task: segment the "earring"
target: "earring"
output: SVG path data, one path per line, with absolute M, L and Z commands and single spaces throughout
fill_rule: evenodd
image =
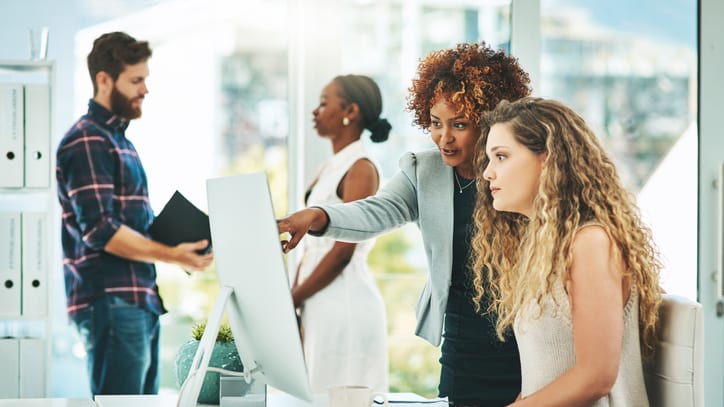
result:
M 349 118 L 345 117 L 344 117 L 342 121 L 343 126 L 347 126 L 351 123 L 350 122 Z

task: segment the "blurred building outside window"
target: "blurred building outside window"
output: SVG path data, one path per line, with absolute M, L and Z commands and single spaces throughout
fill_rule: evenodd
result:
M 540 96 L 561 100 L 580 113 L 593 129 L 616 164 L 623 183 L 636 196 L 644 219 L 650 227 L 663 260 L 662 285 L 667 292 L 697 299 L 697 129 L 697 3 L 676 0 L 664 4 L 647 1 L 632 3 L 619 0 L 604 2 L 585 0 L 541 0 L 542 47 Z

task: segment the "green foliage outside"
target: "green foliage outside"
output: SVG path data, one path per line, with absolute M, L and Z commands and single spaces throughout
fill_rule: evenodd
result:
M 425 263 L 424 254 L 417 230 L 413 227 L 400 229 L 378 237 L 368 259 L 371 270 L 384 299 L 386 308 L 388 328 L 388 343 L 390 367 L 390 392 L 413 392 L 431 398 L 437 396 L 437 386 L 439 382 L 440 366 L 439 361 L 440 349 L 414 335 L 416 322 L 415 313 L 415 306 L 427 278 L 427 272 L 412 265 L 408 257 L 413 252 L 424 258 L 416 259 L 415 263 Z

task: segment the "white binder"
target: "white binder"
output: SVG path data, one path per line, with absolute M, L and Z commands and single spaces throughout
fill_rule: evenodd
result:
M 24 130 L 23 126 L 24 120 L 23 85 L 18 83 L 0 83 L 0 187 L 23 187 L 24 177 Z
M 5 398 L 17 398 L 19 391 L 19 344 L 17 339 L 9 338 L 4 338 L 0 340 L 0 366 L 3 366 L 0 370 L 0 399 Z
M 50 183 L 50 89 L 48 84 L 27 84 L 25 88 L 25 113 L 24 117 L 25 141 L 25 155 L 24 159 L 25 171 L 25 186 L 29 188 L 48 188 Z
M 15 317 L 20 316 L 21 312 L 21 217 L 20 212 L 0 212 L 0 317 Z
M 22 212 L 22 316 L 41 317 L 47 315 L 47 295 L 48 291 L 47 282 L 47 243 L 48 237 L 46 213 Z
M 43 398 L 46 394 L 46 357 L 45 340 L 33 338 L 24 338 L 19 340 L 19 398 Z

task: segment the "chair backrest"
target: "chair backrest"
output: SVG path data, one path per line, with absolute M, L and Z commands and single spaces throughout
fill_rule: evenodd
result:
M 644 370 L 648 396 L 652 407 L 704 407 L 703 354 L 703 317 L 701 304 L 681 296 L 668 294 L 664 294 L 662 304 L 659 311 L 658 344 L 653 359 L 645 364 Z

